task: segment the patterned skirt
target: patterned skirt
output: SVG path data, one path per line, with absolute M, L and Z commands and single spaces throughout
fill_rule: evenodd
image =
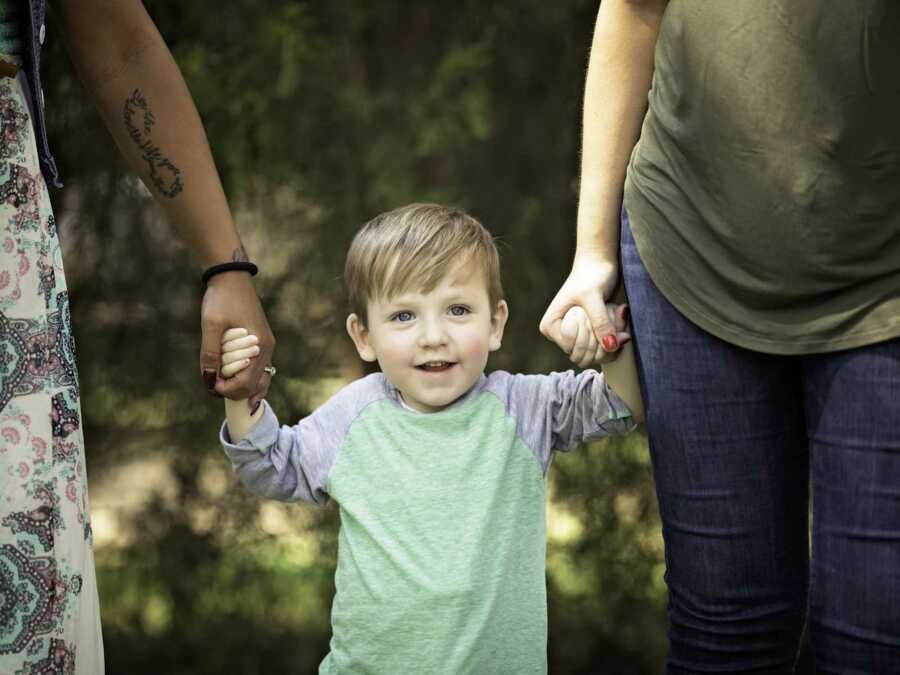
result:
M 19 80 L 0 76 L 0 672 L 4 675 L 101 675 L 105 671 L 93 555 L 79 395 L 67 291 L 56 227 L 47 190 L 40 172 L 28 106 Z

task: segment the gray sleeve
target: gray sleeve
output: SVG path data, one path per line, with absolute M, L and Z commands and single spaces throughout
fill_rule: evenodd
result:
M 366 405 L 383 395 L 383 387 L 377 379 L 380 373 L 355 382 L 341 390 L 314 412 L 293 426 L 281 425 L 267 402 L 263 402 L 265 409 L 262 417 L 245 438 L 234 444 L 228 434 L 227 424 L 223 423 L 220 432 L 220 441 L 240 481 L 252 492 L 262 496 L 284 501 L 302 500 L 319 505 L 327 504 L 326 480 L 352 423 Z
M 610 435 L 631 432 L 636 426 L 626 405 L 607 385 L 602 373 L 589 369 L 576 374 L 574 371 L 556 372 L 545 375 L 507 375 L 498 385 L 506 389 L 505 396 L 509 412 L 516 420 L 518 432 L 524 443 L 532 450 L 544 469 L 548 468 L 553 450 L 567 451 L 582 443 Z

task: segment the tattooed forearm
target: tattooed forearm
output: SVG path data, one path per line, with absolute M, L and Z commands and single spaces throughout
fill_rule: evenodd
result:
M 151 129 L 156 124 L 156 119 L 140 89 L 136 89 L 125 101 L 123 115 L 125 125 L 131 138 L 141 151 L 143 159 L 147 162 L 150 178 L 155 188 L 166 197 L 173 198 L 183 190 L 182 171 L 167 158 L 163 156 L 161 150 L 150 138 Z
M 240 247 L 234 250 L 232 257 L 232 262 L 246 262 L 250 260 L 244 249 L 242 245 Z

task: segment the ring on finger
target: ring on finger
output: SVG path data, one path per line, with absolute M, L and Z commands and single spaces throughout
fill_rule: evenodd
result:
M 271 365 L 264 367 L 264 371 L 272 377 L 276 374 L 277 370 L 273 365 Z

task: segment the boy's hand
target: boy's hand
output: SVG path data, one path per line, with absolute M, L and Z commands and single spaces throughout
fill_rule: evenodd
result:
M 581 368 L 585 368 L 594 363 L 603 361 L 606 351 L 598 341 L 592 329 L 588 315 L 581 306 L 576 305 L 570 308 L 563 317 L 560 327 L 561 342 L 560 346 L 567 352 L 571 361 Z M 619 347 L 631 340 L 631 335 L 626 332 L 627 322 L 627 305 L 618 305 L 611 303 L 607 303 L 606 308 L 609 324 L 614 327 Z
M 221 345 L 221 364 L 220 373 L 223 379 L 229 378 L 248 367 L 253 359 L 257 358 L 261 351 L 258 338 L 243 328 L 233 328 L 224 332 Z M 224 402 L 228 429 L 233 442 L 238 442 L 247 435 L 260 419 L 264 412 L 259 402 L 253 403 L 247 399 L 230 399 L 226 398 Z
M 226 331 L 222 337 L 221 354 L 221 374 L 223 378 L 230 378 L 250 365 L 252 359 L 258 356 L 260 352 L 257 336 L 249 334 L 245 328 L 233 328 Z

